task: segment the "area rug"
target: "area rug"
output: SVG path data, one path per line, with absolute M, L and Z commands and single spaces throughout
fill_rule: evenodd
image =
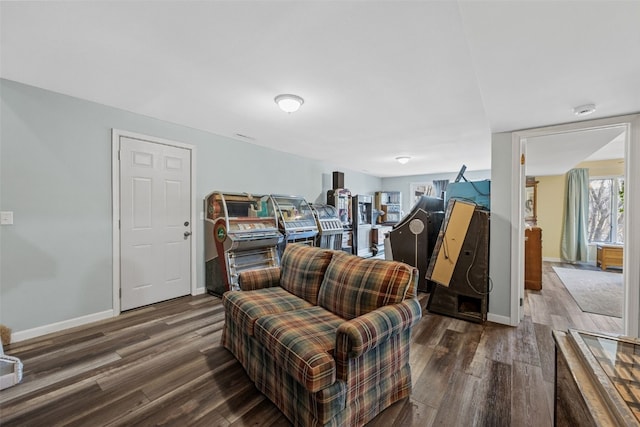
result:
M 608 316 L 621 318 L 623 311 L 623 275 L 619 273 L 556 267 L 552 267 L 562 282 L 583 312 L 588 312 Z

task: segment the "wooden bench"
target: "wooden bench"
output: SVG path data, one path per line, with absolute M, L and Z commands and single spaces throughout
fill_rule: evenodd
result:
M 597 263 L 603 271 L 610 267 L 623 267 L 623 245 L 601 244 L 597 244 Z

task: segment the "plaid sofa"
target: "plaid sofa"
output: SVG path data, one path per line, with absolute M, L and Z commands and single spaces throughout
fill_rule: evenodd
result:
M 300 244 L 287 244 L 280 267 L 242 272 L 240 276 L 241 291 L 229 291 L 224 294 L 225 322 L 221 343 L 235 355 L 259 390 L 275 403 L 295 426 L 362 426 L 391 404 L 410 395 L 412 387 L 409 354 L 411 327 L 421 319 L 421 308 L 416 298 L 417 269 L 398 262 L 360 258 L 343 252 L 315 248 Z

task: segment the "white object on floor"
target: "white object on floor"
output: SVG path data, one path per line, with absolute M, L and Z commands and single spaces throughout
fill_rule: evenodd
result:
M 4 354 L 1 338 L 0 339 L 0 391 L 19 383 L 22 379 L 23 373 L 23 364 L 18 358 Z

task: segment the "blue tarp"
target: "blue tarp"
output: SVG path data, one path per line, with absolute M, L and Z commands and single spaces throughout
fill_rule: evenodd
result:
M 446 188 L 444 205 L 447 206 L 450 199 L 460 199 L 473 202 L 482 207 L 490 211 L 490 180 L 484 180 L 482 181 L 467 182 L 463 181 L 449 183 Z

